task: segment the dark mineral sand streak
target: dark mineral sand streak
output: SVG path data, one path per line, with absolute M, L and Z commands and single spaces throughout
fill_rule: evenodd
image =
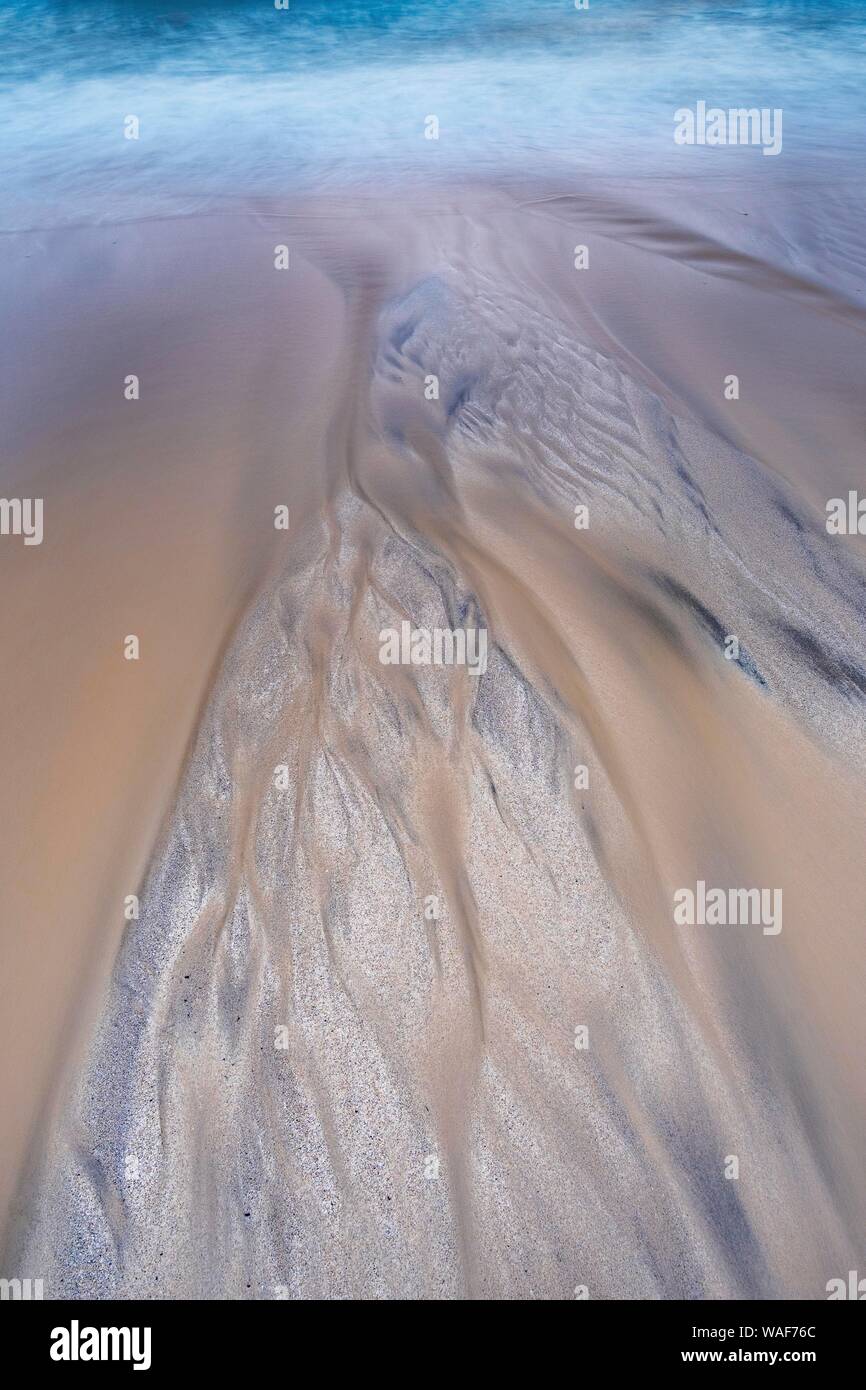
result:
M 459 731 L 444 757 L 429 727 L 423 732 L 430 751 L 428 759 L 420 759 L 415 791 L 421 822 L 409 838 L 421 833 L 429 848 L 433 880 L 449 903 L 463 941 L 463 952 L 474 1006 L 467 1024 L 459 1024 L 428 1058 L 426 1067 L 446 1169 L 452 1175 L 456 1235 L 460 1251 L 462 1282 L 468 1294 L 472 1292 L 473 1241 L 471 1189 L 466 1177 L 464 1156 L 468 1147 L 467 1129 L 484 1041 L 483 952 L 471 887 L 464 872 L 465 846 L 461 824 L 466 770 Z M 389 288 L 396 288 L 395 277 L 386 257 L 379 249 L 372 258 L 349 267 L 350 288 L 346 290 L 352 327 L 347 344 L 346 411 L 335 420 L 330 443 L 332 452 L 345 452 L 347 484 L 364 505 L 401 535 L 414 529 L 410 518 L 392 510 L 388 493 L 378 495 L 375 459 L 370 469 L 364 466 L 375 435 L 372 403 L 368 385 L 375 357 L 377 321 Z M 458 732 L 466 716 L 465 673 L 457 672 L 449 683 Z M 363 565 L 353 572 L 353 614 L 361 607 L 365 585 L 371 580 L 369 557 L 362 542 Z M 414 697 L 414 685 L 406 673 L 394 673 L 422 724 L 426 722 L 423 707 Z M 424 411 L 404 401 L 406 436 L 411 438 L 411 424 L 424 431 Z M 447 460 L 441 448 L 428 473 L 434 478 L 449 477 Z M 373 444 L 374 451 L 392 467 L 399 466 L 391 450 Z M 451 514 L 460 507 L 447 483 L 443 488 Z M 404 859 L 405 818 L 399 834 Z
M 66 732 L 98 769 L 96 810 L 64 852 L 101 840 L 113 789 L 128 786 L 142 729 L 158 731 L 191 670 L 217 669 L 179 723 L 192 737 L 161 752 L 167 768 L 138 787 L 122 844 L 141 861 L 142 918 L 119 935 L 126 865 L 110 854 L 67 892 L 67 928 L 102 1006 L 80 1031 L 89 1051 L 70 1095 L 47 1097 L 47 1064 L 30 1069 L 37 1143 L 13 1149 L 19 1184 L 4 1261 L 73 1294 L 337 1297 L 567 1297 L 582 1283 L 597 1297 L 822 1297 L 826 1280 L 856 1266 L 864 1222 L 863 803 L 864 544 L 825 534 L 821 500 L 854 487 L 860 470 L 863 312 L 850 299 L 854 266 L 829 267 L 783 239 L 784 200 L 742 228 L 733 198 L 720 191 L 714 235 L 680 212 L 701 204 L 651 188 L 615 196 L 459 188 L 433 206 L 358 198 L 213 223 L 193 274 L 186 223 L 156 234 L 181 302 L 161 302 L 159 384 L 132 462 L 160 491 L 144 519 L 133 509 L 128 545 L 142 555 L 163 507 L 176 517 L 159 557 L 108 587 L 109 559 L 65 549 L 42 605 L 80 576 L 104 593 L 57 681 L 92 680 L 103 706 Z M 123 737 L 101 756 L 133 593 L 152 606 L 147 659 L 198 574 L 202 594 L 174 616 L 185 637 L 161 662 L 156 691 L 126 696 Z M 701 879 L 714 886 L 783 888 L 783 929 L 675 927 L 672 893 Z M 378 632 L 406 619 L 418 626 L 487 628 L 488 672 L 381 665 Z M 112 250 L 115 280 L 133 298 L 110 313 L 146 338 L 128 268 Z M 103 468 L 125 420 L 81 420 L 79 440 L 97 439 Z M 45 887 L 30 908 L 45 943 L 59 905 Z M 172 410 L 191 441 L 159 469 Z M 292 242 L 292 272 L 266 268 L 272 243 Z M 723 402 L 725 371 L 741 374 L 743 405 Z M 593 274 L 572 271 L 574 242 L 587 239 Z M 290 536 L 273 535 L 273 505 L 291 505 Z M 26 829 L 44 849 L 61 817 Z M 50 467 L 44 484 L 49 518 L 60 515 Z M 205 479 L 232 517 L 199 501 Z M 73 975 L 50 1028 L 80 994 Z M 740 660 L 724 660 L 725 634 L 739 634 Z M 574 530 L 575 504 L 590 506 L 590 530 Z M 129 496 L 117 480 L 110 505 L 125 516 Z M 724 1180 L 727 1155 L 740 1156 L 740 1181 Z M 424 918 L 426 896 L 442 899 L 441 920 Z M 424 400 L 427 375 L 440 377 L 440 400 Z M 152 248 L 145 228 L 113 233 Z M 574 788 L 575 765 L 589 766 L 589 788 Z M 590 1049 L 575 1049 L 575 1026 L 589 1027 Z M 92 354 L 106 334 L 94 310 Z

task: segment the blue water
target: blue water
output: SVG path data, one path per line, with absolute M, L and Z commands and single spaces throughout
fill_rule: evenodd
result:
M 117 217 L 206 207 L 250 194 L 279 199 L 299 189 L 336 189 L 474 173 L 489 176 L 550 171 L 565 181 L 592 172 L 649 176 L 701 168 L 710 175 L 730 163 L 730 151 L 675 147 L 672 112 L 703 99 L 711 105 L 783 108 L 784 153 L 762 164 L 792 168 L 800 158 L 855 169 L 866 151 L 866 4 L 767 0 L 763 3 L 722 3 L 718 0 L 590 0 L 589 11 L 576 11 L 570 0 L 292 0 L 288 12 L 262 0 L 24 0 L 0 5 L 0 222 L 4 227 Z M 760 149 L 737 150 L 738 170 L 756 170 Z M 123 122 L 129 114 L 140 118 L 140 139 L 124 139 Z M 439 140 L 424 139 L 424 121 L 438 116 Z

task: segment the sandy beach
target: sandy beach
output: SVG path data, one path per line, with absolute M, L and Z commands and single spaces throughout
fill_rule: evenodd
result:
M 43 1276 L 52 1297 L 385 1298 L 824 1298 L 827 1280 L 856 1266 L 864 1223 L 863 947 L 864 537 L 828 535 L 824 505 L 862 479 L 862 194 L 804 187 L 802 170 L 770 186 L 747 180 L 456 181 L 446 190 L 364 191 L 7 236 L 2 295 L 16 326 L 5 404 L 17 495 L 44 497 L 44 544 L 3 538 L 3 843 L 3 1271 Z M 485 629 L 487 669 L 382 664 L 379 634 L 406 621 L 423 630 Z M 677 925 L 673 894 L 694 885 L 782 891 L 778 922 Z M 123 659 L 128 634 L 140 637 L 139 660 Z

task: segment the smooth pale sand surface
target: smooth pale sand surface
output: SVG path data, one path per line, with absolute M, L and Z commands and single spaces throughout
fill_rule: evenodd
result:
M 825 1282 L 863 1264 L 864 1215 L 863 805 L 866 561 L 862 537 L 828 537 L 823 504 L 863 482 L 863 195 L 779 183 L 749 201 L 748 184 L 598 181 L 576 189 L 456 187 L 448 193 L 237 206 L 215 215 L 10 236 L 3 291 L 15 325 L 7 381 L 14 495 L 45 496 L 45 544 L 3 540 L 3 914 L 4 1274 L 46 1278 L 46 1296 L 564 1298 L 586 1285 L 591 1297 L 825 1297 Z M 418 627 L 486 626 L 491 637 L 488 672 L 381 665 L 378 632 L 407 618 Z M 783 889 L 783 928 L 674 926 L 673 892 L 696 884 Z M 141 894 L 141 920 L 123 924 L 124 895 Z M 122 660 L 125 634 L 141 636 L 141 661 Z M 123 401 L 123 376 L 140 374 L 141 400 Z M 273 270 L 273 246 L 291 245 L 291 270 Z M 288 535 L 272 527 L 277 504 L 292 508 Z M 589 246 L 590 271 L 573 269 L 574 245 Z M 740 376 L 741 400 L 724 401 L 727 373 Z M 724 660 L 724 636 L 739 635 L 740 661 Z M 590 529 L 574 529 L 575 504 L 590 505 Z M 427 375 L 440 377 L 440 400 L 424 399 Z M 442 899 L 439 921 L 424 919 L 429 894 Z

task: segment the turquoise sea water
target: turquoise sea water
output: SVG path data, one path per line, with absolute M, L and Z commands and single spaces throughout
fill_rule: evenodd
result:
M 4 227 L 109 218 L 149 211 L 193 209 L 249 194 L 278 198 L 300 189 L 369 188 L 372 180 L 429 179 L 463 172 L 492 176 L 550 171 L 566 179 L 588 170 L 649 176 L 699 168 L 710 175 L 730 164 L 730 151 L 676 147 L 672 112 L 703 99 L 710 105 L 782 108 L 785 116 L 782 160 L 763 160 L 762 177 L 771 164 L 824 161 L 829 169 L 854 168 L 866 149 L 866 4 L 769 0 L 755 4 L 709 0 L 592 0 L 586 12 L 566 0 L 292 0 L 286 11 L 265 0 L 28 0 L 0 5 L 0 170 Z M 738 172 L 755 171 L 760 149 L 736 150 Z M 124 139 L 124 119 L 133 114 L 140 122 L 139 140 Z M 439 140 L 424 139 L 425 119 L 434 114 L 439 120 Z

